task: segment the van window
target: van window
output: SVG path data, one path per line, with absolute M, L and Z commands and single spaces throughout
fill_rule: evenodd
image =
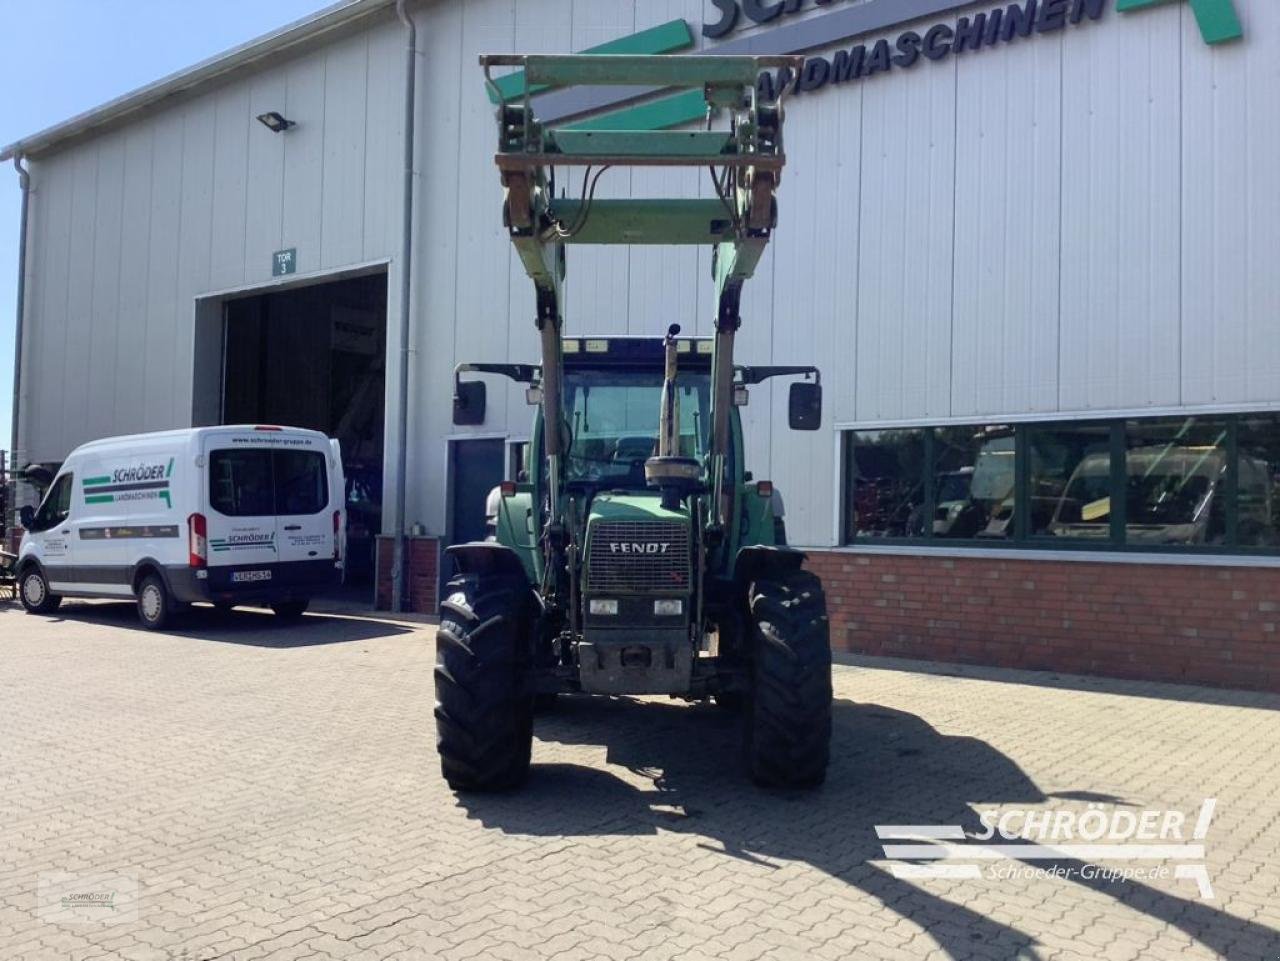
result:
M 324 454 L 302 451 L 274 451 L 276 493 L 276 513 L 280 515 L 307 515 L 319 513 L 326 507 L 328 499 L 328 484 Z
M 210 456 L 210 506 L 224 516 L 241 517 L 277 515 L 308 515 L 322 512 L 328 503 L 328 485 L 325 455 L 317 452 L 262 449 L 226 449 L 212 452 Z
M 70 514 L 74 474 L 64 474 L 58 478 L 50 489 L 36 514 L 33 529 L 37 531 L 47 530 L 66 520 Z

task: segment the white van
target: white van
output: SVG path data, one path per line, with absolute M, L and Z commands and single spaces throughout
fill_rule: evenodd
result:
M 126 597 L 136 599 L 141 622 L 149 629 L 162 629 L 185 604 L 206 601 L 225 608 L 241 604 L 266 604 L 287 619 L 301 616 L 313 595 L 341 582 L 345 531 L 344 478 L 338 442 L 314 431 L 270 426 L 226 426 L 151 433 L 93 441 L 74 450 L 59 470 L 38 510 L 23 509 L 24 534 L 16 567 L 21 601 L 28 612 L 40 614 L 55 610 L 63 597 Z

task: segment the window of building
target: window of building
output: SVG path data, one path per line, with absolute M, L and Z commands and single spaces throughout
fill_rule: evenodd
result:
M 1033 426 L 1026 430 L 1026 441 L 1029 454 L 1029 528 L 1031 535 L 1104 541 L 1111 537 L 1111 428 L 1108 424 L 1085 423 L 1081 424 Z
M 1238 421 L 1237 447 L 1237 490 L 1235 499 L 1237 542 L 1240 547 L 1280 549 L 1280 503 L 1277 486 L 1280 481 L 1280 416 L 1276 415 L 1245 416 Z
M 1126 422 L 1125 429 L 1126 453 L 1125 542 L 1130 545 L 1220 545 L 1226 544 L 1228 487 L 1228 422 L 1223 419 L 1182 418 Z
M 1147 551 L 1280 552 L 1280 413 L 1191 417 L 1161 417 L 1037 424 L 956 426 L 845 432 L 844 542 L 881 538 L 913 543 L 989 545 Z
M 933 438 L 934 505 L 932 511 L 932 537 L 951 539 L 1007 539 L 1013 536 L 1016 511 L 1015 434 L 1013 427 L 1002 425 L 979 427 L 950 427 L 936 429 Z
M 846 459 L 849 481 L 844 513 L 847 539 L 920 537 L 925 535 L 927 526 L 925 441 L 928 431 L 907 429 L 900 430 L 851 432 L 846 437 Z

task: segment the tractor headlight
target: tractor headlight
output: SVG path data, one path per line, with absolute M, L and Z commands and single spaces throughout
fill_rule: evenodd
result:
M 589 602 L 589 612 L 593 615 L 617 616 L 619 608 L 617 599 L 591 599 Z
M 682 599 L 659 599 L 654 601 L 654 612 L 655 616 L 680 616 L 683 612 L 683 603 Z

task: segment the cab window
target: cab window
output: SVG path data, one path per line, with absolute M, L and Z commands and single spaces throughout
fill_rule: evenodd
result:
M 39 531 L 47 530 L 65 521 L 70 514 L 74 474 L 64 474 L 59 477 L 50 489 L 35 516 L 34 530 Z

